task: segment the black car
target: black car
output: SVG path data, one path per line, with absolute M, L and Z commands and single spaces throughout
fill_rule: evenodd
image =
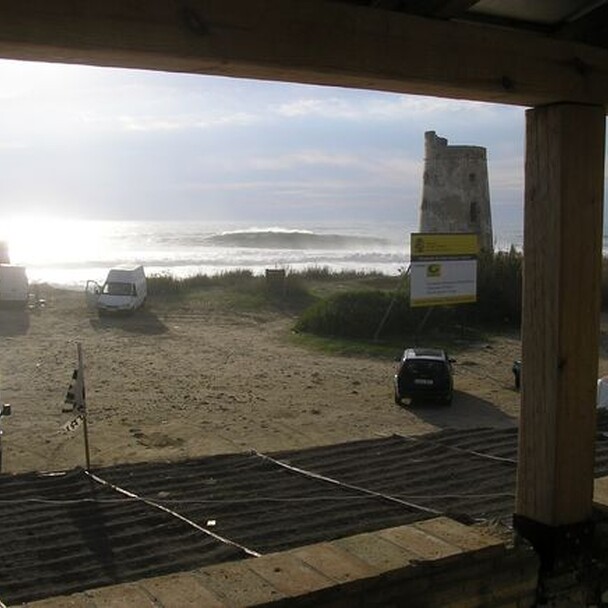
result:
M 514 382 L 516 390 L 520 390 L 521 384 L 521 370 L 522 366 L 520 360 L 515 360 L 512 366 L 512 370 L 514 377 Z
M 414 400 L 437 400 L 445 404 L 451 404 L 453 395 L 453 384 L 452 361 L 444 350 L 435 349 L 407 348 L 399 360 L 399 365 L 394 378 L 394 384 L 395 404 L 402 405 L 404 399 Z

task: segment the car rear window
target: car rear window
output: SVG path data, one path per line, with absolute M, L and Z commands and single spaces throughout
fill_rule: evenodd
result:
M 403 370 L 405 374 L 426 374 L 433 375 L 445 373 L 446 369 L 446 365 L 444 362 L 433 360 L 426 360 L 420 359 L 418 360 L 406 361 Z

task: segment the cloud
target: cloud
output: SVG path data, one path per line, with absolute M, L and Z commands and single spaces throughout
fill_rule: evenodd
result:
M 508 158 L 491 162 L 488 169 L 491 186 L 496 189 L 509 190 L 520 190 L 523 194 L 524 184 L 524 158 Z
M 418 188 L 422 172 L 422 161 L 402 155 L 395 155 L 379 149 L 368 155 L 359 155 L 343 153 L 329 153 L 322 150 L 304 150 L 274 157 L 258 157 L 250 160 L 247 165 L 256 171 L 265 173 L 272 172 L 276 175 L 275 179 L 281 179 L 282 174 L 293 172 L 306 173 L 310 175 L 309 183 L 313 183 L 316 188 L 322 188 L 327 181 L 320 182 L 314 175 L 325 175 L 329 173 L 338 173 L 342 176 L 347 175 L 338 182 L 346 190 L 352 190 L 354 184 L 366 184 L 370 187 L 382 188 L 389 184 L 404 187 L 408 183 L 415 183 Z
M 209 116 L 192 115 L 171 117 L 161 115 L 155 116 L 119 116 L 105 120 L 106 124 L 111 121 L 128 131 L 151 132 L 174 131 L 182 131 L 190 129 L 207 129 L 217 127 L 239 127 L 254 125 L 259 119 L 255 115 L 244 112 L 236 112 L 223 115 Z
M 335 98 L 328 99 L 312 98 L 306 98 L 304 99 L 299 99 L 281 104 L 276 109 L 277 114 L 283 116 L 287 117 L 318 116 L 336 118 L 359 118 L 361 115 L 361 111 L 353 107 L 347 100 Z
M 146 217 L 150 212 L 159 217 L 219 215 L 228 206 L 234 216 L 266 210 L 271 215 L 282 200 L 282 214 L 296 208 L 327 214 L 336 206 L 343 212 L 353 205 L 373 219 L 378 209 L 393 206 L 398 217 L 407 204 L 414 208 L 419 198 L 424 150 L 423 131 L 434 130 L 454 144 L 485 145 L 489 150 L 491 187 L 498 201 L 520 200 L 523 180 L 523 110 L 479 103 L 326 87 L 253 81 L 193 75 L 0 61 L 0 133 L 0 154 L 5 176 L 0 188 L 3 201 L 33 201 L 49 210 L 76 209 L 81 216 Z
M 169 117 L 131 116 L 118 116 L 112 119 L 94 121 L 98 124 L 102 122 L 106 125 L 112 122 L 118 125 L 122 128 L 128 131 L 154 132 L 163 131 L 175 131 L 187 128 L 193 126 L 186 121 Z
M 22 142 L 16 141 L 0 141 L 0 150 L 6 150 L 10 151 L 25 150 L 29 146 Z
M 339 96 L 326 97 L 322 94 L 295 99 L 276 106 L 275 111 L 278 115 L 290 118 L 299 117 L 320 117 L 328 119 L 389 121 L 440 116 L 453 117 L 459 115 L 474 116 L 476 121 L 485 121 L 494 117 L 504 109 L 500 106 L 486 103 L 458 100 L 449 100 L 430 97 L 421 97 L 392 94 L 348 91 Z
M 362 160 L 352 155 L 326 152 L 322 150 L 304 150 L 272 157 L 257 157 L 250 160 L 249 164 L 253 169 L 272 170 L 279 171 L 307 166 L 346 167 L 361 168 Z

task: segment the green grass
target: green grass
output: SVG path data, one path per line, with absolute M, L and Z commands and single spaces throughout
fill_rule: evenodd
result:
M 469 343 L 482 341 L 491 343 L 491 337 L 484 332 L 467 329 L 463 335 L 461 328 L 457 327 L 449 331 L 432 331 L 428 333 L 423 333 L 417 337 L 409 336 L 405 339 L 401 337 L 385 340 L 368 340 L 322 336 L 306 333 L 301 333 L 295 330 L 289 335 L 288 342 L 331 355 L 349 356 L 383 360 L 392 359 L 401 355 L 405 346 L 445 348 L 451 354 L 457 354 L 466 349 Z
M 400 276 L 391 276 L 376 272 L 350 271 L 345 270 L 339 271 L 333 271 L 327 267 L 313 267 L 308 269 L 294 272 L 289 275 L 304 283 L 311 294 L 319 299 L 336 293 L 354 290 L 387 290 L 391 291 L 397 289 L 402 280 Z
M 183 278 L 176 278 L 166 274 L 153 275 L 148 278 L 148 291 L 149 295 L 175 295 L 186 294 L 215 287 L 234 288 L 241 290 L 245 290 L 250 288 L 255 285 L 258 280 L 250 270 L 238 270 L 236 271 L 228 271 L 212 276 L 199 274 L 191 277 Z
M 398 344 L 391 344 L 380 342 L 324 337 L 312 334 L 300 333 L 294 330 L 288 339 L 290 343 L 319 351 L 328 354 L 344 356 L 353 356 L 371 358 L 375 358 L 384 360 L 397 356 L 403 347 Z
M 409 304 L 409 276 L 389 276 L 374 272 L 332 271 L 327 267 L 315 267 L 302 271 L 287 271 L 284 283 L 278 288 L 273 288 L 263 276 L 258 276 L 247 270 L 229 271 L 212 276 L 202 275 L 181 279 L 163 275 L 149 277 L 149 293 L 155 301 L 166 300 L 220 313 L 255 314 L 260 320 L 277 313 L 295 317 L 291 341 L 329 353 L 383 358 L 396 356 L 404 344 L 419 346 L 442 346 L 456 352 L 467 342 L 489 340 L 488 335 L 518 333 L 521 321 L 523 255 L 512 247 L 508 252 L 484 253 L 479 256 L 477 285 L 478 301 L 474 304 L 451 307 L 411 308 Z M 602 279 L 602 303 L 604 309 L 608 308 L 608 259 L 604 259 Z
M 269 285 L 264 276 L 257 276 L 247 270 L 236 270 L 211 276 L 201 275 L 181 279 L 165 275 L 152 275 L 148 280 L 148 294 L 156 300 L 184 301 L 211 310 L 236 313 L 241 312 L 257 312 L 281 310 L 285 312 L 296 313 L 306 308 L 315 300 L 315 296 L 310 293 L 305 284 L 297 275 L 288 274 L 282 288 L 278 289 Z
M 477 331 L 488 328 L 507 329 L 518 327 L 521 319 L 521 281 L 522 255 L 513 249 L 511 251 L 480 255 L 478 275 L 478 302 L 473 305 L 433 308 L 430 319 L 425 321 L 428 309 L 409 307 L 409 278 L 402 276 L 390 276 L 374 272 L 341 271 L 333 272 L 326 267 L 316 267 L 301 271 L 287 271 L 284 283 L 277 287 L 267 282 L 265 276 L 257 276 L 247 270 L 229 271 L 212 276 L 202 275 L 181 279 L 163 275 L 149 277 L 149 292 L 152 297 L 184 299 L 209 310 L 238 313 L 253 312 L 261 314 L 279 311 L 297 316 L 295 328 L 298 332 L 339 339 L 357 340 L 366 342 L 416 340 L 425 335 L 457 333 L 462 325 Z

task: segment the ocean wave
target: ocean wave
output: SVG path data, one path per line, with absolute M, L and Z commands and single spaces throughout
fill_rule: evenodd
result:
M 409 257 L 405 252 L 382 252 L 374 250 L 364 251 L 340 250 L 330 251 L 293 249 L 283 251 L 275 250 L 272 256 L 261 250 L 257 252 L 253 248 L 233 253 L 228 247 L 225 250 L 218 249 L 218 255 L 204 255 L 201 251 L 199 255 L 181 255 L 172 257 L 159 255 L 152 255 L 129 257 L 112 257 L 102 260 L 92 260 L 81 262 L 60 262 L 38 263 L 30 265 L 39 269 L 55 270 L 62 269 L 69 271 L 85 271 L 89 269 L 107 269 L 123 265 L 142 265 L 146 268 L 153 267 L 179 268 L 188 266 L 235 267 L 245 267 L 263 265 L 276 265 L 287 266 L 294 264 L 328 265 L 349 263 L 372 264 L 385 264 L 398 263 Z
M 309 249 L 336 250 L 362 248 L 385 247 L 391 243 L 387 239 L 375 237 L 337 234 L 321 234 L 308 231 L 290 230 L 265 230 L 257 231 L 247 230 L 239 231 L 225 232 L 209 236 L 204 239 L 205 243 L 215 246 L 242 248 L 275 249 Z

